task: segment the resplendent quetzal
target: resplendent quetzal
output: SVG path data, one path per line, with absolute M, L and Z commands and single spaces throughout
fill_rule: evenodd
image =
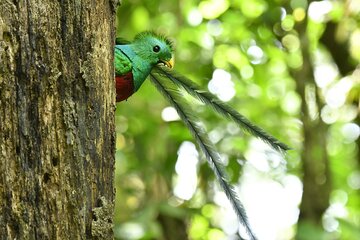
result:
M 137 35 L 133 42 L 124 44 L 117 41 L 115 48 L 116 101 L 121 101 L 125 100 L 138 90 L 142 83 L 150 76 L 151 81 L 177 111 L 180 117 L 192 134 L 213 170 L 221 186 L 232 205 L 241 223 L 246 229 L 251 239 L 256 239 L 256 238 L 248 222 L 245 210 L 240 201 L 233 187 L 229 183 L 219 154 L 203 129 L 197 122 L 195 118 L 184 101 L 178 88 L 181 88 L 191 95 L 212 108 L 219 114 L 235 122 L 239 127 L 262 140 L 279 152 L 284 152 L 290 148 L 287 145 L 279 141 L 252 123 L 235 110 L 223 102 L 219 100 L 212 94 L 204 90 L 200 90 L 194 82 L 170 69 L 174 66 L 172 57 L 173 49 L 171 42 L 165 37 L 152 32 L 144 32 Z
M 173 50 L 172 43 L 167 38 L 148 31 L 149 32 L 144 32 L 137 35 L 131 44 L 119 45 L 115 45 L 115 56 L 116 94 L 116 100 L 121 101 L 125 100 L 138 90 L 142 84 L 149 75 L 154 66 L 161 63 L 170 68 L 173 68 L 173 61 L 172 54 Z

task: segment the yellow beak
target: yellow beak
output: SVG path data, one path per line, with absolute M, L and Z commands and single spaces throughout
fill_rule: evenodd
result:
M 168 61 L 163 61 L 163 62 L 165 65 L 166 66 L 171 69 L 172 68 L 174 67 L 174 58 L 173 57 Z

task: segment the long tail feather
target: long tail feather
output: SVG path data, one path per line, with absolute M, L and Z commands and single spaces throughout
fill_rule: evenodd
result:
M 204 103 L 210 106 L 214 109 L 221 115 L 229 119 L 234 121 L 239 127 L 245 130 L 251 134 L 259 138 L 271 146 L 276 150 L 280 152 L 283 152 L 291 148 L 285 144 L 281 142 L 277 139 L 264 131 L 264 130 L 250 122 L 249 120 L 232 108 L 223 102 L 218 99 L 212 94 L 206 91 L 200 90 L 198 86 L 193 82 L 189 79 L 179 74 L 174 71 L 169 70 L 160 66 L 155 67 L 155 71 L 165 76 L 178 86 L 182 87 L 186 91 L 192 96 L 198 99 Z
M 231 203 L 239 219 L 241 224 L 246 228 L 247 232 L 251 238 L 255 240 L 256 238 L 249 225 L 247 216 L 245 210 L 236 193 L 233 187 L 229 183 L 223 166 L 221 162 L 220 156 L 206 134 L 203 128 L 197 124 L 193 117 L 189 112 L 180 102 L 180 93 L 175 89 L 171 89 L 165 86 L 157 76 L 151 73 L 150 78 L 154 84 L 157 88 L 177 111 L 180 117 L 186 125 L 190 131 L 200 147 L 206 158 L 209 164 L 213 170 L 219 182 L 227 197 Z

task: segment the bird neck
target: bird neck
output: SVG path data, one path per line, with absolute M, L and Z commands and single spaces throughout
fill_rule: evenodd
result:
M 134 82 L 134 92 L 137 91 L 146 79 L 150 73 L 153 67 L 150 62 L 147 61 L 139 56 L 133 49 L 131 44 L 127 45 L 120 45 L 121 50 L 125 53 L 132 62 L 132 70 Z

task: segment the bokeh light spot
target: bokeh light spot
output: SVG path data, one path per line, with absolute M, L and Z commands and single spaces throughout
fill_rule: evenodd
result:
M 326 14 L 328 14 L 332 9 L 332 2 L 330 1 L 313 1 L 315 2 L 311 2 L 308 9 L 308 14 L 311 19 L 316 22 L 323 22 L 325 19 Z
M 222 33 L 223 29 L 221 21 L 220 21 L 216 19 L 212 20 L 210 20 L 207 24 L 207 30 L 210 34 L 214 36 L 218 36 Z
M 196 8 L 192 8 L 194 9 L 190 10 L 187 16 L 187 20 L 190 25 L 193 26 L 197 26 L 201 24 L 203 20 L 203 18 L 201 12 Z
M 218 17 L 223 13 L 229 8 L 229 1 L 227 0 L 206 0 L 208 1 L 204 1 L 200 2 L 199 7 L 199 9 L 203 17 L 207 19 L 214 19 Z
M 262 49 L 258 46 L 257 45 L 253 45 L 248 48 L 247 53 L 250 59 L 251 59 L 251 63 L 256 64 L 257 64 L 261 63 L 264 57 L 264 53 Z
M 295 21 L 300 22 L 304 20 L 306 15 L 306 13 L 304 9 L 302 8 L 296 8 L 293 13 L 294 19 Z
M 293 52 L 299 50 L 300 46 L 300 42 L 298 37 L 292 34 L 288 34 L 282 38 L 282 44 L 291 52 Z
M 353 123 L 346 123 L 342 128 L 341 130 L 342 134 L 345 139 L 346 142 L 349 143 L 356 141 L 359 138 L 360 134 L 360 128 L 357 124 Z
M 234 97 L 236 92 L 234 86 L 234 84 L 231 79 L 231 74 L 228 72 L 222 69 L 216 69 L 213 73 L 213 74 L 212 78 L 208 84 L 208 88 L 210 92 L 218 96 L 218 98 L 225 102 L 229 101 Z
M 180 120 L 180 118 L 178 114 L 175 109 L 176 108 L 171 107 L 167 107 L 163 109 L 161 114 L 162 118 L 165 122 L 175 121 Z

